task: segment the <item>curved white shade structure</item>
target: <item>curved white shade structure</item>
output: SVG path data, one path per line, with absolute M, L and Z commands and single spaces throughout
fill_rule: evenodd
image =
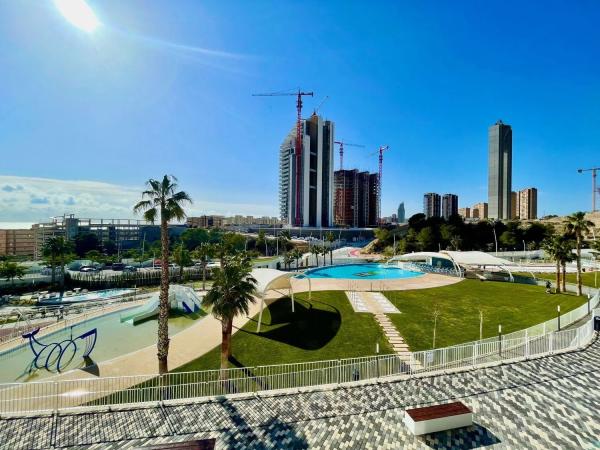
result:
M 286 272 L 274 269 L 262 268 L 257 268 L 252 271 L 251 274 L 257 281 L 256 293 L 260 297 L 261 303 L 257 328 L 257 333 L 260 332 L 264 307 L 264 297 L 268 291 L 276 291 L 287 290 L 291 296 L 292 304 L 292 312 L 294 312 L 294 295 L 291 283 L 291 280 L 297 273 Z

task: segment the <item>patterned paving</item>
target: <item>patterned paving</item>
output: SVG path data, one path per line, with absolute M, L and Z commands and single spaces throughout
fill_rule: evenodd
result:
M 600 369 L 600 340 L 596 340 L 587 350 L 456 374 L 428 377 L 324 391 L 185 404 L 140 409 L 0 420 L 0 448 L 13 450 L 58 448 L 131 449 L 146 445 L 215 437 L 218 449 L 410 449 L 424 448 L 443 449 L 469 449 L 483 447 L 515 449 L 536 448 L 551 449 L 600 448 L 600 435 L 598 374 Z M 417 438 L 409 434 L 402 422 L 404 408 L 449 401 L 460 399 L 474 410 L 475 426 L 448 432 L 436 433 Z

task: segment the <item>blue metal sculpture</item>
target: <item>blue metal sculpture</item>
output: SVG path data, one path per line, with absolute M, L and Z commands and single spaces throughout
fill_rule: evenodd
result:
M 62 341 L 45 344 L 37 340 L 35 336 L 39 331 L 40 327 L 30 332 L 22 335 L 23 338 L 29 339 L 29 344 L 31 349 L 35 356 L 32 365 L 39 369 L 44 368 L 50 371 L 55 370 L 59 372 L 73 360 L 78 348 L 77 341 L 83 340 L 85 344 L 83 356 L 84 358 L 88 357 L 93 350 L 95 346 L 97 338 L 97 329 L 95 328 L 75 338 L 66 339 Z M 63 360 L 67 350 L 71 347 L 73 350 L 71 357 L 67 360 Z

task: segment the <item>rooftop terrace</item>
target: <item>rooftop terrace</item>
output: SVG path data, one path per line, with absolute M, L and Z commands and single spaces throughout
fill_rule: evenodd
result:
M 251 397 L 164 405 L 145 408 L 117 409 L 102 412 L 66 413 L 16 418 L 0 418 L 0 446 L 7 449 L 88 448 L 121 449 L 215 437 L 217 449 L 317 448 L 332 449 L 352 448 L 474 448 L 488 446 L 503 448 L 597 448 L 600 444 L 600 425 L 597 414 L 600 392 L 597 388 L 600 365 L 600 340 L 597 336 L 587 349 L 537 359 L 456 373 L 422 377 L 321 391 L 301 392 L 295 391 L 276 396 L 263 395 Z M 448 402 L 459 399 L 474 411 L 474 427 L 416 437 L 409 434 L 402 421 L 404 410 L 409 407 Z

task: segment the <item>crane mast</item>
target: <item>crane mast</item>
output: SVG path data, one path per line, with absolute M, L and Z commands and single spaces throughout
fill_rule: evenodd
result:
M 284 92 L 280 92 L 261 94 L 253 94 L 253 96 L 297 96 L 297 116 L 296 129 L 295 152 L 295 205 L 294 226 L 301 226 L 302 222 L 300 214 L 300 189 L 301 167 L 301 161 L 303 138 L 301 113 L 303 104 L 302 99 L 303 96 L 313 96 L 313 92 L 304 92 L 299 89 L 296 93 Z
M 596 212 L 596 196 L 600 193 L 600 189 L 597 188 L 597 173 L 600 169 L 600 167 L 593 167 L 595 168 L 583 169 L 578 169 L 579 174 L 580 173 L 587 172 L 592 172 L 592 212 Z

